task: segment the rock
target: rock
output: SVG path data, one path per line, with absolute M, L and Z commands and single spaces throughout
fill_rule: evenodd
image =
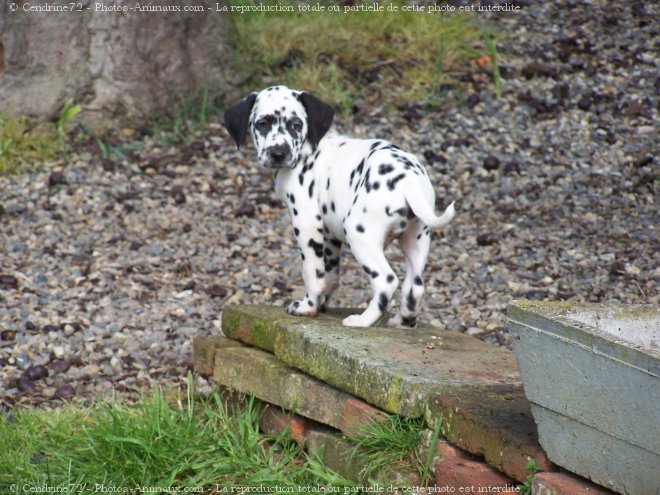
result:
M 22 392 L 29 394 L 35 393 L 37 388 L 34 382 L 24 375 L 22 375 L 19 379 L 17 384 L 17 388 Z
M 179 204 L 178 205 L 186 203 L 186 196 L 183 190 L 183 186 L 174 186 L 171 191 L 171 195 L 174 200 L 175 204 Z
M 590 109 L 592 105 L 593 101 L 593 98 L 592 94 L 588 93 L 582 96 L 578 102 L 577 105 L 581 110 L 586 111 Z
M 478 245 L 481 246 L 489 246 L 494 244 L 497 243 L 497 237 L 492 233 L 482 233 L 477 236 L 476 240 Z
M 38 332 L 39 330 L 38 326 L 31 322 L 32 321 L 27 321 L 25 324 L 25 328 L 26 332 L 33 333 Z
M 539 300 L 543 300 L 548 299 L 549 295 L 549 291 L 542 289 L 533 289 L 526 292 L 525 291 L 524 298 L 526 299 L 538 301 Z
M 48 334 L 52 332 L 57 332 L 61 329 L 57 326 L 52 324 L 47 324 L 42 328 L 42 331 L 44 334 Z
M 36 381 L 45 378 L 49 376 L 48 370 L 45 366 L 41 365 L 34 365 L 36 366 L 31 366 L 26 370 L 25 375 L 29 380 Z
M 221 298 L 225 297 L 228 293 L 226 289 L 219 285 L 213 285 L 207 290 L 207 294 L 212 298 Z
M 474 107 L 481 102 L 481 98 L 479 94 L 477 93 L 472 93 L 467 97 L 466 102 L 468 106 L 468 107 L 472 108 Z
M 544 77 L 557 78 L 557 70 L 553 67 L 548 64 L 541 62 L 536 61 L 530 63 L 523 67 L 521 73 L 526 79 L 530 79 L 536 77 Z
M 57 387 L 52 398 L 57 399 L 65 399 L 70 398 L 76 395 L 76 391 L 71 385 L 65 384 L 66 385 L 61 385 Z
M 236 211 L 236 216 L 239 217 L 245 216 L 248 217 L 254 217 L 254 216 L 256 212 L 255 206 L 252 204 L 247 202 L 243 202 L 238 208 Z
M 0 290 L 18 289 L 18 280 L 15 276 L 7 274 L 0 274 Z
M 483 167 L 487 170 L 491 171 L 493 170 L 497 170 L 500 166 L 500 161 L 497 157 L 490 155 L 484 159 L 483 163 Z
M 522 168 L 519 162 L 515 161 L 510 161 L 505 164 L 503 168 L 503 172 L 507 175 L 515 174 L 519 174 L 521 172 Z
M 66 183 L 64 175 L 60 172 L 54 171 L 49 175 L 48 180 L 48 186 L 50 187 L 54 187 L 58 185 L 64 184 Z
M 615 277 L 622 276 L 626 274 L 626 265 L 624 261 L 618 260 L 613 263 L 610 267 L 609 272 L 610 275 Z
M 141 120 L 160 112 L 170 111 L 176 98 L 171 89 L 176 87 L 182 94 L 199 95 L 208 87 L 221 88 L 231 76 L 234 63 L 225 43 L 229 32 L 224 17 L 201 15 L 193 12 L 165 15 L 159 12 L 146 15 L 127 16 L 118 12 L 92 12 L 88 15 L 73 15 L 68 19 L 60 15 L 3 15 L 3 41 L 0 62 L 0 98 L 4 114 L 38 116 L 44 119 L 57 118 L 67 97 L 82 105 L 82 111 L 76 118 L 93 127 L 126 127 L 137 119 Z M 215 8 L 215 2 L 201 0 L 199 5 L 207 9 Z M 20 60 L 20 64 L 2 62 Z
M 66 373 L 71 366 L 71 361 L 63 359 L 57 359 L 50 364 L 50 368 L 52 372 L 56 374 L 61 373 Z
M 16 332 L 13 330 L 3 330 L 1 331 L 0 332 L 0 341 L 14 341 L 16 338 Z

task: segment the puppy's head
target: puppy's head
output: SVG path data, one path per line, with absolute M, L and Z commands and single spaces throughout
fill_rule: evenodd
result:
M 313 150 L 330 127 L 334 113 L 332 108 L 309 93 L 292 90 L 283 86 L 273 86 L 258 93 L 254 92 L 224 112 L 225 125 L 239 148 L 243 145 L 249 131 L 257 150 L 259 162 L 266 167 L 277 168 L 295 168 L 304 145 L 309 144 Z

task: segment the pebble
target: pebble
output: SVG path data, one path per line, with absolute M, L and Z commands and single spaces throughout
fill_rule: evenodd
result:
M 61 385 L 56 388 L 52 398 L 56 399 L 65 399 L 73 397 L 77 394 L 73 386 L 67 384 L 65 385 Z
M 500 161 L 497 157 L 493 156 L 489 156 L 484 159 L 483 163 L 483 167 L 487 170 L 491 171 L 493 170 L 497 170 L 500 166 Z
M 48 370 L 45 366 L 41 365 L 37 365 L 35 366 L 31 366 L 26 370 L 25 375 L 28 379 L 35 381 L 45 378 L 49 376 Z
M 15 276 L 7 274 L 0 274 L 0 290 L 4 290 L 15 289 L 18 287 L 18 280 Z

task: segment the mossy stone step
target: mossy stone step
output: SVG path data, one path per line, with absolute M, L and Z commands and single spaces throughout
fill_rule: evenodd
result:
M 463 334 L 430 327 L 404 330 L 378 326 L 367 328 L 349 328 L 341 325 L 341 318 L 359 310 L 330 310 L 316 318 L 301 318 L 287 315 L 283 308 L 244 305 L 225 307 L 223 313 L 223 331 L 229 337 L 273 353 L 281 361 L 339 389 L 354 395 L 383 410 L 409 417 L 418 417 L 424 414 L 431 397 L 465 386 L 500 387 L 504 385 L 520 385 L 520 379 L 513 353 L 505 349 L 488 345 L 472 337 Z
M 543 471 L 553 471 L 557 468 L 550 462 L 539 444 L 537 430 L 532 414 L 530 406 L 520 385 L 485 386 L 471 386 L 467 385 L 436 396 L 430 401 L 426 415 L 427 422 L 432 429 L 440 420 L 442 436 L 455 445 L 482 458 L 489 464 L 516 480 L 523 482 L 528 474 L 527 463 L 532 458 Z
M 246 346 L 223 337 L 199 337 L 194 344 L 196 370 L 208 370 L 208 360 L 213 359 L 214 365 L 211 373 L 217 383 L 230 389 L 253 396 L 261 400 L 337 429 L 347 434 L 355 434 L 371 420 L 381 420 L 387 417 L 385 413 L 346 393 L 288 366 L 271 354 L 261 350 Z M 211 348 L 212 354 L 206 351 Z

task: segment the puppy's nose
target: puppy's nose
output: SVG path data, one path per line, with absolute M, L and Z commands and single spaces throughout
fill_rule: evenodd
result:
M 289 147 L 286 145 L 275 145 L 270 147 L 268 151 L 268 155 L 272 164 L 277 165 L 281 164 L 289 155 Z

